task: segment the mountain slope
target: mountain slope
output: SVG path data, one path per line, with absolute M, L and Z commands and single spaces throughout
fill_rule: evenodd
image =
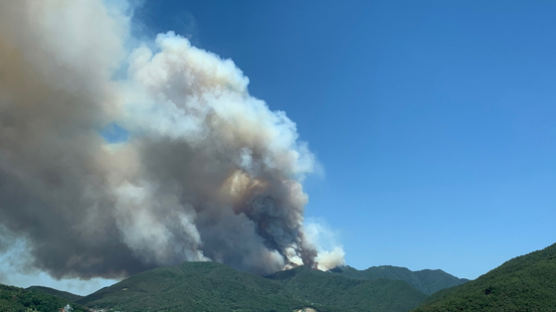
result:
M 544 249 L 522 256 L 513 259 L 473 281 L 467 283 L 463 285 L 441 291 L 426 301 L 424 305 L 415 310 L 415 312 L 466 311 L 556 311 L 556 243 Z
M 283 293 L 281 284 L 255 275 L 234 270 L 224 265 L 210 262 L 187 262 L 179 266 L 158 268 L 140 273 L 113 285 L 102 289 L 77 301 L 90 307 L 107 308 L 129 312 L 130 311 L 286 311 L 290 312 L 297 308 L 312 306 L 304 302 L 294 299 Z M 321 311 L 329 311 L 318 305 L 312 305 Z
M 12 286 L 0 285 L 0 311 L 5 312 L 15 312 L 38 311 L 44 312 L 57 311 L 65 306 L 69 303 L 68 300 L 40 292 L 32 291 Z M 78 306 L 80 305 L 71 304 L 74 312 L 87 311 L 85 308 Z
M 360 270 L 347 266 L 342 266 L 331 270 L 335 273 L 344 276 L 357 279 L 374 280 L 381 279 L 400 280 L 406 282 L 420 291 L 428 295 L 430 295 L 442 289 L 456 286 L 464 283 L 468 281 L 467 279 L 461 279 L 451 275 L 441 270 L 430 270 L 412 271 L 404 267 L 388 266 L 379 266 L 371 267 L 365 270 Z
M 41 293 L 61 298 L 69 302 L 74 302 L 83 297 L 79 295 L 78 295 L 68 292 L 58 290 L 53 288 L 41 286 L 31 286 L 25 289 L 29 291 Z
M 311 302 L 317 302 L 331 307 L 339 311 L 367 311 L 386 312 L 407 311 L 415 307 L 425 299 L 425 295 L 403 281 L 382 279 L 372 280 L 366 280 L 349 278 L 336 274 L 315 270 L 305 267 L 299 267 L 291 270 L 279 272 L 267 277 L 280 282 L 284 285 L 284 291 L 296 299 Z
M 365 311 L 388 312 L 404 312 L 414 308 L 427 296 L 403 281 L 382 279 L 372 280 L 353 279 L 336 274 L 302 267 L 280 272 L 264 277 L 238 271 L 221 264 L 209 262 L 186 262 L 179 266 L 159 268 L 141 273 L 78 300 L 78 302 L 93 308 L 103 308 L 124 311 L 280 311 L 288 312 L 305 307 L 315 308 L 320 312 L 354 312 Z

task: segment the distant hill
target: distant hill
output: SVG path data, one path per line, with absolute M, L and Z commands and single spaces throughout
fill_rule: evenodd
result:
M 300 267 L 264 277 L 238 271 L 221 264 L 209 262 L 187 262 L 178 266 L 159 268 L 135 275 L 116 284 L 98 291 L 77 301 L 92 308 L 108 308 L 124 311 L 279 311 L 289 312 L 306 307 L 314 308 L 320 312 L 357 312 L 362 311 L 391 312 L 405 312 L 417 307 L 427 296 L 403 281 L 382 279 L 372 280 L 354 279 L 337 274 Z
M 33 286 L 26 289 L 10 288 L 13 293 L 4 292 L 4 299 L 9 299 L 11 305 L 20 304 L 19 308 L 8 309 L 0 305 L 0 311 L 23 311 L 28 307 L 41 311 L 54 311 L 68 303 L 78 304 L 95 309 L 106 309 L 106 311 L 181 311 L 290 312 L 310 308 L 302 311 L 335 312 L 406 312 L 416 307 L 426 299 L 427 295 L 414 286 L 424 287 L 427 291 L 435 287 L 441 287 L 460 280 L 442 271 L 425 271 L 413 272 L 408 269 L 388 266 L 376 267 L 361 271 L 345 266 L 327 272 L 301 267 L 279 272 L 265 277 L 235 270 L 225 265 L 212 262 L 186 262 L 181 265 L 157 268 L 134 275 L 122 281 L 84 297 L 42 286 Z M 40 304 L 42 308 L 28 305 Z
M 385 279 L 406 281 L 406 282 L 420 291 L 425 294 L 430 295 L 440 290 L 460 285 L 468 281 L 467 279 L 458 278 L 441 270 L 428 270 L 412 271 L 404 267 L 388 266 L 377 266 L 371 267 L 365 270 L 358 270 L 349 266 L 341 266 L 330 271 L 348 277 L 357 279 L 372 280 Z
M 475 280 L 460 286 L 441 291 L 430 298 L 414 312 L 421 312 L 480 311 L 484 312 L 495 311 L 556 311 L 556 243 L 542 250 L 518 257 L 511 260 Z
M 321 311 L 332 311 L 321 305 L 305 302 L 295 299 L 283 292 L 282 284 L 256 275 L 238 271 L 221 264 L 210 262 L 187 262 L 178 266 L 159 268 L 139 273 L 109 287 L 104 288 L 77 301 L 90 307 L 103 308 L 110 308 L 123 311 L 198 311 L 281 311 L 288 312 L 305 307 L 314 307 Z
M 339 311 L 348 311 L 399 312 L 408 311 L 416 306 L 425 299 L 426 295 L 404 282 L 399 280 L 378 279 L 370 280 L 348 278 L 337 274 L 315 270 L 305 267 L 300 267 L 290 270 L 282 271 L 267 277 L 280 282 L 284 285 L 284 291 L 296 299 L 311 302 L 318 302 Z
M 69 302 L 68 300 L 55 296 L 41 292 L 27 290 L 22 288 L 3 285 L 0 285 L 0 311 L 5 312 L 18 312 L 37 311 L 44 312 L 57 311 L 61 308 L 65 307 Z M 85 308 L 75 304 L 70 304 L 74 312 L 89 311 Z
M 82 296 L 78 295 L 68 292 L 58 290 L 53 288 L 41 286 L 31 286 L 27 288 L 26 289 L 26 290 L 55 296 L 64 299 L 69 302 L 74 302 L 82 298 Z

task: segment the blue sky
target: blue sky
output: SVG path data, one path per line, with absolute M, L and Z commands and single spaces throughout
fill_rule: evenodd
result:
M 359 268 L 383 264 L 407 266 L 412 269 L 439 268 L 462 277 L 474 278 L 510 258 L 552 244 L 556 236 L 556 92 L 554 86 L 556 75 L 555 2 L 545 1 L 158 1 L 152 1 L 137 10 L 135 19 L 142 24 L 140 31 L 154 34 L 171 30 L 190 38 L 195 45 L 233 60 L 250 79 L 250 92 L 268 103 L 272 109 L 285 111 L 297 124 L 302 140 L 307 141 L 324 168 L 324 176 L 309 177 L 305 186 L 310 198 L 306 217 L 323 220 L 336 231 L 345 248 L 347 263 Z

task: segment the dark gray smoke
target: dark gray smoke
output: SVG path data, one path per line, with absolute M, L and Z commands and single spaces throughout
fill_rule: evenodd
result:
M 248 80 L 232 62 L 190 45 L 189 41 L 172 33 L 158 35 L 154 43 L 140 45 L 128 54 L 123 44 L 134 42 L 128 35 L 129 17 L 99 1 L 0 1 L 0 225 L 27 242 L 34 266 L 57 277 L 118 277 L 163 264 L 172 264 L 187 260 L 213 260 L 254 272 L 267 273 L 300 263 L 313 265 L 317 252 L 303 235 L 303 208 L 307 201 L 301 183 L 303 176 L 313 170 L 315 160 L 304 144 L 299 142 L 295 124 L 282 112 L 271 112 L 264 102 L 248 95 Z M 116 143 L 107 142 L 99 132 L 113 122 L 129 131 L 129 139 Z M 125 78 L 112 78 L 125 67 Z

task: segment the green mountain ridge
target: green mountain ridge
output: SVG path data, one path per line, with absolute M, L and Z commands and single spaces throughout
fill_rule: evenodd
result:
M 476 279 L 465 284 L 438 292 L 425 301 L 421 307 L 417 308 L 414 312 L 426 312 L 477 311 L 487 312 L 494 311 L 513 311 L 517 312 L 534 311 L 556 311 L 556 243 L 547 248 L 514 258 Z
M 267 277 L 281 282 L 288 293 L 294 298 L 311 302 L 318 302 L 334 308 L 338 311 L 372 311 L 376 312 L 399 311 L 407 311 L 416 306 L 425 299 L 426 295 L 401 280 L 381 279 L 370 280 L 347 278 L 338 274 L 310 269 L 305 267 L 299 267 L 294 269 L 275 273 Z
M 34 286 L 19 290 L 33 296 L 41 296 L 55 301 L 48 309 L 38 309 L 38 311 L 56 311 L 49 308 L 70 302 L 93 309 L 105 309 L 109 311 L 256 311 L 292 312 L 304 308 L 313 308 L 320 312 L 357 312 L 362 311 L 385 312 L 406 312 L 416 307 L 427 298 L 426 294 L 410 284 L 418 281 L 423 288 L 443 284 L 447 276 L 450 281 L 459 279 L 439 270 L 430 270 L 429 279 L 419 280 L 417 273 L 404 268 L 389 266 L 374 267 L 360 271 L 347 266 L 337 268 L 327 272 L 319 271 L 303 266 L 275 273 L 265 277 L 235 270 L 225 265 L 212 262 L 186 262 L 181 265 L 157 268 L 134 275 L 111 286 L 104 288 L 84 297 L 51 288 L 40 286 Z M 10 311 L 25 311 L 18 308 Z
M 225 265 L 211 262 L 187 262 L 177 266 L 158 268 L 140 273 L 84 297 L 42 286 L 33 286 L 26 289 L 10 286 L 0 285 L 0 312 L 57 311 L 70 302 L 76 312 L 97 309 L 126 312 L 135 311 L 224 311 L 248 312 L 252 311 L 285 312 L 300 311 L 305 308 L 312 308 L 319 312 L 357 312 L 361 311 L 386 312 L 457 312 L 556 311 L 556 243 L 547 248 L 514 258 L 472 281 L 457 278 L 440 270 L 411 271 L 405 268 L 390 266 L 371 267 L 365 270 L 357 270 L 348 266 L 339 267 L 327 272 L 315 270 L 303 266 L 269 275 L 265 277 L 235 270 Z M 418 286 L 430 292 L 436 287 L 443 287 L 451 283 L 465 283 L 454 287 L 443 289 L 428 297 Z
M 25 290 L 33 292 L 41 293 L 50 295 L 58 297 L 64 299 L 69 302 L 74 302 L 82 298 L 84 296 L 82 296 L 68 292 L 59 290 L 53 288 L 42 286 L 30 286 L 25 289 Z
M 400 267 L 387 265 L 381 266 L 374 266 L 364 270 L 358 270 L 349 266 L 343 266 L 332 269 L 331 272 L 344 276 L 357 279 L 374 280 L 382 279 L 399 280 L 404 281 L 426 295 L 430 295 L 442 289 L 448 288 L 463 284 L 469 280 L 458 278 L 441 270 L 432 270 L 428 269 L 417 271 L 412 271 L 404 267 Z
M 225 265 L 211 262 L 187 262 L 177 266 L 159 268 L 143 272 L 80 299 L 77 302 L 90 307 L 127 311 L 291 311 L 307 307 L 315 308 L 320 312 L 351 311 L 404 312 L 414 308 L 425 299 L 426 295 L 402 280 L 378 278 L 374 279 L 354 278 L 333 272 L 324 272 L 304 267 L 283 271 L 264 277 L 235 270 Z
M 74 312 L 79 312 L 88 311 L 89 309 L 79 305 L 77 305 L 66 299 L 43 292 L 45 287 L 43 287 L 39 290 L 34 289 L 30 290 L 12 286 L 2 285 L 0 283 L 0 311 L 5 312 L 30 312 L 35 311 L 44 312 L 59 311 L 59 309 L 64 307 L 68 304 L 71 304 Z M 57 292 L 64 293 L 64 292 L 57 291 Z
M 298 301 L 284 294 L 279 283 L 251 274 L 234 270 L 224 265 L 212 262 L 187 262 L 178 266 L 158 268 L 137 274 L 113 285 L 102 289 L 77 301 L 90 307 L 103 308 L 124 311 L 292 311 L 297 308 L 312 306 L 307 303 Z

